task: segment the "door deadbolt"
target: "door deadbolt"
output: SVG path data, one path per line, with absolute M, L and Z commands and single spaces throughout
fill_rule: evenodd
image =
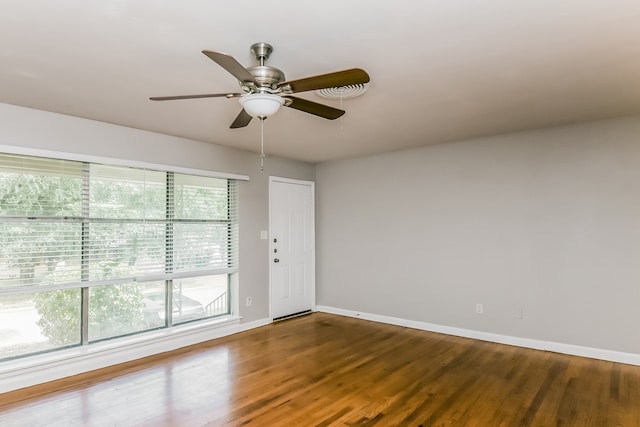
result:
M 274 258 L 273 262 L 274 260 L 274 263 L 277 263 L 281 261 L 277 258 Z

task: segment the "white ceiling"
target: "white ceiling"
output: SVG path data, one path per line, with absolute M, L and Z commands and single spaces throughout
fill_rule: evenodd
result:
M 288 80 L 359 66 L 372 76 L 367 94 L 342 102 L 347 114 L 341 119 L 330 121 L 287 108 L 265 122 L 265 146 L 269 154 L 311 162 L 317 162 L 540 127 L 640 113 L 640 0 L 426 0 L 422 1 L 326 0 L 311 2 L 295 0 L 254 1 L 171 0 L 1 0 L 0 23 L 0 102 L 72 115 L 254 151 L 259 151 L 260 129 L 257 119 L 244 129 L 229 130 L 229 125 L 241 109 L 236 99 L 215 98 L 160 102 L 148 101 L 150 96 L 239 91 L 236 80 L 202 53 L 203 48 L 231 53 L 244 66 L 256 65 L 248 49 L 252 43 L 264 41 L 275 47 L 268 64 L 284 71 Z M 340 108 L 340 100 L 328 101 L 309 91 L 299 96 Z

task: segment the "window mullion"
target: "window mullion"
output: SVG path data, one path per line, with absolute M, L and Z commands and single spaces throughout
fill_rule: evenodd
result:
M 81 243 L 81 282 L 89 282 L 89 252 L 91 243 L 89 234 L 90 222 L 89 224 L 90 210 L 90 163 L 84 163 L 82 173 L 82 214 Z M 89 328 L 89 288 L 85 286 L 81 288 L 81 341 L 82 345 L 88 344 Z
M 231 213 L 232 199 L 232 189 L 231 185 L 232 185 L 231 181 L 227 181 L 227 220 L 229 220 L 226 229 L 227 242 L 227 246 L 229 253 L 233 253 L 233 247 L 232 231 L 233 233 L 231 219 L 232 211 Z M 231 257 L 227 257 L 227 269 L 231 266 L 232 262 Z
M 166 218 L 165 233 L 165 273 L 170 274 L 174 272 L 174 229 L 175 207 L 175 181 L 173 172 L 166 172 L 166 203 L 165 207 L 166 211 L 165 220 Z M 173 322 L 172 316 L 173 310 L 173 280 L 167 279 L 165 282 L 165 325 L 170 326 Z

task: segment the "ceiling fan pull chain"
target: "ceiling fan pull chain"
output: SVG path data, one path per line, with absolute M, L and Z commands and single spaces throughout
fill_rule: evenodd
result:
M 340 109 L 343 110 L 343 99 L 344 87 L 341 87 L 340 90 Z M 340 129 L 342 132 L 343 128 L 343 116 L 341 116 L 340 119 Z
M 260 170 L 264 172 L 264 160 L 265 156 L 264 149 L 264 118 L 260 116 L 261 134 L 261 145 L 260 166 Z

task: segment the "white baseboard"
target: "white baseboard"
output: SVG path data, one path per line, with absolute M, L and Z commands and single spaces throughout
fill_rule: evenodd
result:
M 219 321 L 213 321 L 205 326 L 201 324 L 192 324 L 96 343 L 89 346 L 77 347 L 4 362 L 0 365 L 0 394 L 110 366 L 173 350 L 252 329 L 272 323 L 272 319 L 263 319 L 241 324 L 239 316 Z
M 640 354 L 622 352 L 540 340 L 517 337 L 446 326 L 430 323 L 355 311 L 326 306 L 316 306 L 317 311 L 373 321 L 416 329 L 456 336 L 534 349 L 609 361 L 635 365 L 640 365 Z
M 151 332 L 147 334 L 97 343 L 89 347 L 80 347 L 3 362 L 0 367 L 0 394 L 55 380 L 173 350 L 271 324 L 272 320 L 268 318 L 241 324 L 239 317 L 214 323 L 207 327 L 187 325 L 181 328 Z M 439 333 L 528 348 L 635 365 L 640 365 L 640 354 L 622 352 L 497 334 L 447 326 L 326 306 L 316 306 L 313 310 L 322 312 Z

